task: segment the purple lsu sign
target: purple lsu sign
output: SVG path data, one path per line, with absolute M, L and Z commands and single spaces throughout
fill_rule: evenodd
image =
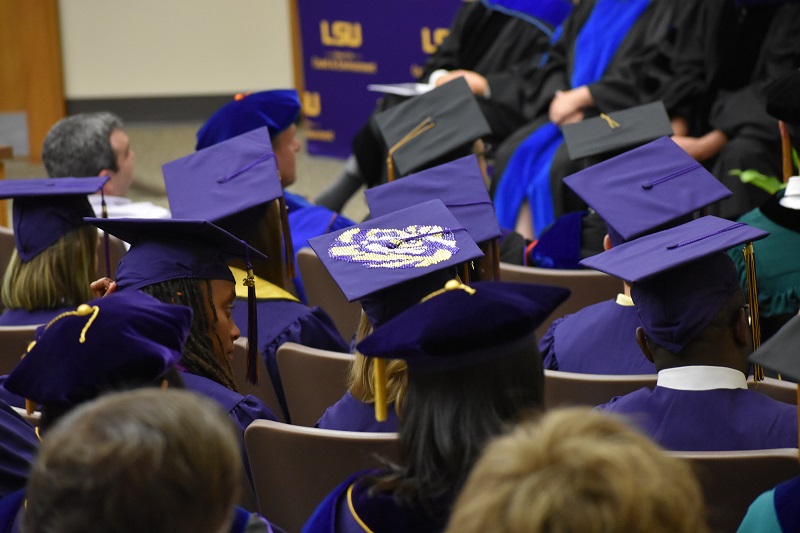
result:
M 310 154 L 345 158 L 351 153 L 351 140 L 368 118 L 381 94 L 368 91 L 366 85 L 374 83 L 398 83 L 416 81 L 428 56 L 434 52 L 448 34 L 448 29 L 462 2 L 458 0 L 349 0 L 338 2 L 327 0 L 296 0 L 302 47 L 304 88 L 302 106 L 307 138 L 307 149 Z

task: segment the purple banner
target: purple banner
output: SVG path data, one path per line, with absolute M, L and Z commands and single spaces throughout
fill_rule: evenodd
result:
M 302 46 L 304 89 L 302 99 L 307 139 L 307 149 L 310 154 L 346 158 L 351 152 L 351 140 L 367 120 L 381 94 L 367 91 L 366 86 L 373 83 L 399 83 L 415 81 L 428 55 L 434 52 L 447 35 L 449 26 L 463 1 L 457 0 L 401 0 L 397 1 L 351 0 L 336 3 L 329 0 L 296 0 Z

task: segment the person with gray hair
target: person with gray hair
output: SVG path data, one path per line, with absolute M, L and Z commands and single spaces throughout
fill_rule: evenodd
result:
M 42 150 L 42 159 L 49 177 L 54 178 L 73 177 L 109 176 L 109 180 L 103 188 L 110 217 L 169 218 L 169 210 L 148 202 L 132 202 L 125 197 L 133 183 L 135 154 L 130 146 L 130 140 L 123 128 L 123 123 L 120 117 L 110 112 L 76 114 L 62 119 L 55 124 L 46 135 Z M 101 197 L 97 195 L 89 198 L 97 216 L 101 216 Z

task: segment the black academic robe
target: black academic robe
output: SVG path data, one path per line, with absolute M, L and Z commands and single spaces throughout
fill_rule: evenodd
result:
M 599 80 L 588 85 L 595 103 L 595 107 L 585 110 L 587 118 L 606 112 L 616 111 L 653 101 L 667 74 L 661 66 L 665 61 L 662 43 L 674 40 L 674 21 L 678 15 L 679 2 L 675 0 L 653 0 L 625 37 Z M 534 73 L 530 83 L 536 89 L 525 105 L 533 114 L 533 119 L 506 139 L 497 150 L 493 179 L 498 180 L 518 145 L 534 131 L 549 121 L 548 113 L 550 104 L 556 91 L 572 89 L 571 82 L 576 53 L 575 44 L 579 33 L 594 8 L 595 0 L 585 0 L 580 3 L 566 20 L 560 37 L 550 50 L 546 64 Z M 551 173 L 552 192 L 556 217 L 566 212 L 584 209 L 585 205 L 560 183 L 564 177 L 597 162 L 596 158 L 574 163 L 570 161 L 564 145 L 556 152 Z
M 766 201 L 769 195 L 757 188 L 743 185 L 738 177 L 730 175 L 730 170 L 754 168 L 768 175 L 780 175 L 780 147 L 777 121 L 766 114 L 763 87 L 778 76 L 800 66 L 800 5 L 796 2 L 779 5 L 739 8 L 730 0 L 705 0 L 692 5 L 692 10 L 685 20 L 685 28 L 679 31 L 672 58 L 670 80 L 661 90 L 659 95 L 671 116 L 683 116 L 689 123 L 689 135 L 700 136 L 717 128 L 727 135 L 729 142 L 715 158 L 704 163 L 715 176 L 731 189 L 734 195 L 711 210 L 713 214 L 733 219 Z
M 438 69 L 453 70 L 457 69 L 472 70 L 486 77 L 490 86 L 491 98 L 478 97 L 479 105 L 492 130 L 490 141 L 498 143 L 528 120 L 533 89 L 529 84 L 535 70 L 550 43 L 550 36 L 539 28 L 523 20 L 487 8 L 479 1 L 464 4 L 458 13 L 445 40 L 424 65 L 421 79 L 426 81 L 432 72 Z M 363 176 L 370 186 L 378 184 L 381 180 L 387 149 L 374 122 L 371 118 L 355 137 L 352 147 Z M 381 102 L 376 111 L 384 110 L 404 99 L 388 95 Z

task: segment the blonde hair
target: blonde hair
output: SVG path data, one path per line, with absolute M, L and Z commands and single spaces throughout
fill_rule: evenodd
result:
M 373 375 L 373 360 L 356 352 L 354 361 L 350 365 L 348 381 L 348 389 L 355 398 L 365 403 L 375 403 L 375 391 Z M 407 386 L 407 366 L 404 360 L 389 360 L 386 367 L 387 389 L 387 403 L 394 403 L 396 412 L 400 414 L 401 405 Z M 362 311 L 356 335 L 356 342 L 360 342 L 373 332 L 373 328 L 366 314 Z
M 96 227 L 86 225 L 69 231 L 50 246 L 27 262 L 22 262 L 15 248 L 3 278 L 2 301 L 5 307 L 11 309 L 23 309 L 30 311 L 76 306 L 93 298 L 88 285 L 97 278 L 96 270 L 98 235 Z
M 706 532 L 702 492 L 690 466 L 681 460 L 669 456 L 649 439 L 626 425 L 621 419 L 584 408 L 551 411 L 537 423 L 532 421 L 521 424 L 509 434 L 490 443 L 475 466 L 455 506 L 446 533 L 489 531 L 504 533 L 541 532 L 553 533 L 658 532 Z

